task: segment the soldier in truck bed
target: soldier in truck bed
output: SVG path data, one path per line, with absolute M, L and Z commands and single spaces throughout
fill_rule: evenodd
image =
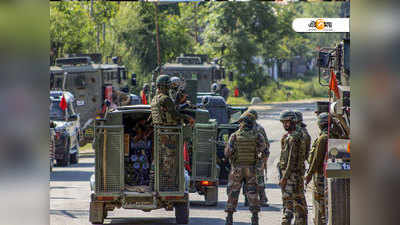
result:
M 176 109 L 176 105 L 169 95 L 169 91 L 171 83 L 169 75 L 160 75 L 157 79 L 156 83 L 157 87 L 157 91 L 151 103 L 151 116 L 153 125 L 170 126 L 175 126 L 180 125 L 184 122 L 186 122 L 193 126 L 195 122 L 193 118 L 187 115 L 179 113 Z M 161 150 L 166 152 L 165 156 L 160 161 L 160 165 L 163 165 L 161 169 L 164 172 L 162 173 L 170 175 L 167 179 L 172 182 L 177 179 L 174 179 L 176 167 L 176 146 L 180 140 L 177 140 L 176 136 L 162 135 L 158 137 L 160 140 L 162 148 Z

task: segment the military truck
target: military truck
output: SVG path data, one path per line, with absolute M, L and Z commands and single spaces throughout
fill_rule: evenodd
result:
M 64 58 L 60 58 L 56 59 L 55 65 L 50 68 L 50 89 L 59 90 L 66 90 L 72 93 L 76 99 L 76 111 L 80 114 L 81 122 L 81 131 L 83 132 L 80 136 L 80 145 L 82 146 L 91 141 L 93 137 L 93 121 L 95 117 L 101 115 L 104 111 L 105 108 L 104 103 L 105 99 L 111 100 L 113 89 L 118 90 L 127 84 L 127 76 L 125 67 L 117 64 L 101 64 L 101 54 L 87 54 Z
M 80 118 L 78 114 L 75 109 L 76 103 L 74 97 L 71 93 L 63 91 L 50 91 L 50 96 L 49 117 L 50 121 L 54 126 L 50 129 L 54 129 L 55 133 L 55 142 L 54 153 L 57 166 L 68 166 L 72 163 L 78 163 L 79 157 L 79 150 L 80 128 Z M 60 103 L 64 97 L 66 105 L 65 111 L 61 108 Z
M 324 48 L 320 50 L 318 60 L 320 81 L 321 85 L 330 86 L 329 102 L 324 103 L 320 101 L 319 105 L 320 111 L 325 111 L 329 113 L 328 128 L 329 139 L 328 140 L 328 156 L 326 164 L 326 178 L 327 216 L 329 225 L 350 225 L 350 177 L 351 171 L 350 138 L 350 110 L 351 106 L 350 101 L 350 39 L 348 33 L 344 40 L 333 48 Z M 334 78 L 335 76 L 338 84 L 336 94 L 335 89 Z M 321 71 L 330 81 L 330 85 L 328 85 L 328 79 L 321 78 Z
M 191 54 L 186 54 L 175 59 L 177 60 L 173 63 L 167 63 L 161 67 L 160 74 L 166 74 L 172 76 L 176 76 L 189 80 L 193 79 L 198 80 L 197 91 L 200 92 L 211 92 L 211 85 L 224 78 L 225 78 L 225 72 L 224 68 L 215 61 L 210 63 L 207 55 Z
M 167 210 L 175 210 L 176 223 L 186 225 L 189 221 L 189 198 L 190 186 L 193 185 L 204 194 L 208 196 L 212 195 L 214 199 L 218 194 L 216 186 L 217 182 L 215 163 L 215 147 L 216 124 L 209 120 L 208 111 L 195 109 L 190 112 L 195 115 L 197 122 L 193 128 L 188 126 L 153 126 L 147 120 L 151 112 L 151 105 L 134 105 L 120 107 L 106 113 L 104 118 L 96 120 L 94 145 L 95 153 L 95 173 L 91 178 L 90 223 L 103 223 L 108 211 L 112 211 L 116 208 L 133 209 L 138 209 L 148 212 L 152 210 L 163 208 Z M 165 147 L 176 152 L 175 156 L 173 174 L 168 173 L 163 167 L 170 162 L 165 161 L 166 153 Z M 184 151 L 188 149 L 188 144 L 193 148 L 190 174 L 185 168 Z M 144 140 L 140 139 L 144 129 L 148 137 Z M 145 143 L 139 144 L 142 140 Z

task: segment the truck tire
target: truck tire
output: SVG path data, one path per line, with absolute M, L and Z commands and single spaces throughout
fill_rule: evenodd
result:
M 104 204 L 100 202 L 90 202 L 89 217 L 89 221 L 93 224 L 103 224 L 104 222 Z
M 70 160 L 70 158 L 71 156 L 69 152 L 70 148 L 70 141 L 71 140 L 67 139 L 67 145 L 65 149 L 64 157 L 63 159 L 59 161 L 57 159 L 57 164 L 60 166 L 65 167 L 69 167 L 70 165 L 71 158 Z
M 328 178 L 327 183 L 328 205 L 327 203 L 328 225 L 334 225 L 338 224 L 343 225 L 350 225 L 350 179 L 346 178 Z
M 205 193 L 205 205 L 210 206 L 216 206 L 218 203 L 218 187 L 213 187 L 211 188 L 207 188 L 206 192 Z
M 175 206 L 175 211 L 176 223 L 179 224 L 188 224 L 189 222 L 189 201 L 185 203 L 176 203 Z

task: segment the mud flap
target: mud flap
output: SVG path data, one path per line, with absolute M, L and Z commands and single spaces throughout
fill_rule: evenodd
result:
M 90 202 L 89 219 L 89 221 L 93 224 L 103 224 L 104 220 L 104 204 L 101 202 Z

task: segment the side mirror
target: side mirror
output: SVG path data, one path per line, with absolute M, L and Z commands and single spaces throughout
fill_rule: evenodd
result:
M 131 74 L 131 78 L 135 78 L 136 80 L 136 75 L 137 74 L 133 73 Z
M 228 77 L 229 81 L 232 82 L 233 80 L 233 72 L 229 72 Z
M 323 68 L 327 68 L 329 67 L 330 59 L 330 53 L 328 52 L 321 51 L 320 50 L 319 55 L 317 62 L 319 67 Z
M 78 115 L 77 114 L 73 114 L 69 116 L 69 120 L 72 121 L 77 121 L 78 117 Z
M 132 86 L 136 86 L 137 85 L 136 81 L 136 77 L 132 77 L 131 80 L 131 84 Z

